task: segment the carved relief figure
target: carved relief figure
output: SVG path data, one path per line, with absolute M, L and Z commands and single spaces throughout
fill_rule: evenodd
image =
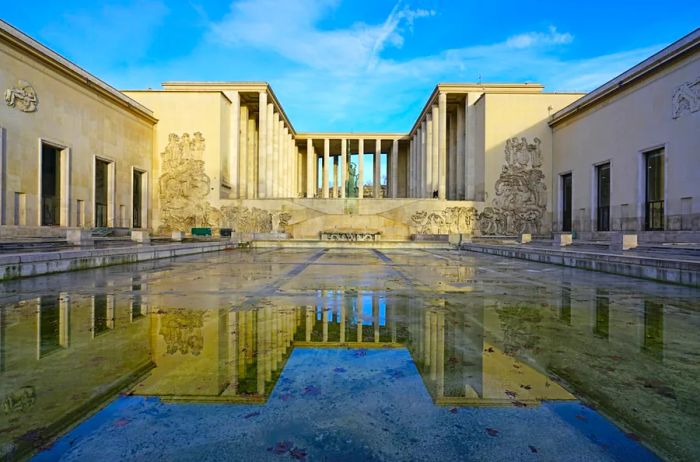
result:
M 16 108 L 24 112 L 34 112 L 37 110 L 38 100 L 35 90 L 29 82 L 23 80 L 19 80 L 16 86 L 5 91 L 5 100 L 8 106 Z
M 479 227 L 483 235 L 509 235 L 525 233 L 540 234 L 547 204 L 545 176 L 540 168 L 542 164 L 541 142 L 538 138 L 534 138 L 532 143 L 528 142 L 526 137 L 508 139 L 504 151 L 506 163 L 503 167 L 499 177 L 494 186 L 495 196 L 490 206 L 486 207 L 479 216 Z
M 416 228 L 417 234 L 442 234 L 471 233 L 476 225 L 477 212 L 475 207 L 447 207 L 445 210 L 433 212 L 420 211 L 415 213 L 411 218 L 411 226 Z
M 700 111 L 700 77 L 692 82 L 686 82 L 679 86 L 675 89 L 672 98 L 672 117 L 675 119 L 679 117 L 686 112 L 691 113 Z
M 165 150 L 161 153 L 162 165 L 162 173 L 159 179 L 159 193 L 161 204 L 161 231 L 177 230 L 186 231 L 193 227 L 210 227 L 218 221 L 219 214 L 218 210 L 212 207 L 206 199 L 210 190 L 210 179 L 204 171 L 204 160 L 205 140 L 200 132 L 195 132 L 191 137 L 187 132 L 181 136 L 171 133 Z
M 204 340 L 203 335 L 204 312 L 182 309 L 177 309 L 170 312 L 164 313 L 161 318 L 161 322 L 159 333 L 163 338 L 166 344 L 166 351 L 168 355 L 173 355 L 179 352 L 184 355 L 191 353 L 193 355 L 197 356 L 202 352 Z
M 6 395 L 0 404 L 0 408 L 3 414 L 9 414 L 17 412 L 24 412 L 33 407 L 36 401 L 36 391 L 34 386 L 24 386 Z

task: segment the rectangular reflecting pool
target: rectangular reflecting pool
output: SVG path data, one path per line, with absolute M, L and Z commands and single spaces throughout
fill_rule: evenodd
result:
M 73 460 L 360 460 L 364 461 L 529 460 L 700 460 L 700 290 L 604 274 L 453 251 L 334 249 L 268 249 L 231 251 L 12 281 L 0 285 L 0 459 Z

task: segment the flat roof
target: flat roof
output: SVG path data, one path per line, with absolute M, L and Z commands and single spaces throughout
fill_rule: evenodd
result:
M 598 103 L 615 95 L 639 81 L 687 55 L 700 52 L 700 27 L 640 63 L 597 88 L 578 100 L 553 114 L 549 124 L 553 126 L 574 115 L 580 113 L 593 107 Z
M 157 122 L 152 111 L 82 68 L 1 19 L 0 20 L 0 38 L 11 46 L 34 58 L 80 84 L 92 90 L 134 113 L 148 120 L 153 123 Z

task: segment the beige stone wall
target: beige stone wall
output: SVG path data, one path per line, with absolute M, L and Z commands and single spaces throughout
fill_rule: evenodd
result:
M 497 215 L 491 224 L 497 229 L 495 234 L 515 235 L 525 232 L 544 235 L 550 231 L 552 204 L 552 143 L 551 130 L 548 124 L 550 115 L 579 98 L 582 94 L 509 94 L 487 93 L 477 102 L 477 146 L 483 147 L 483 160 L 477 161 L 477 198 L 483 197 L 486 206 L 492 208 Z
M 132 210 L 132 171 L 135 167 L 150 176 L 153 129 L 153 123 L 122 106 L 117 105 L 97 92 L 26 54 L 20 53 L 4 42 L 0 42 L 0 90 L 4 91 L 17 87 L 19 81 L 27 81 L 34 89 L 39 101 L 35 112 L 24 112 L 2 101 L 0 105 L 0 126 L 4 132 L 4 146 L 1 152 L 4 157 L 4 182 L 1 182 L 3 219 L 2 235 L 31 234 L 32 227 L 40 225 L 40 177 L 41 141 L 62 148 L 65 172 L 62 193 L 64 203 L 61 209 L 61 226 L 78 226 L 78 201 L 84 201 L 84 215 L 81 220 L 87 228 L 94 225 L 94 174 L 95 156 L 114 163 L 114 192 L 108 226 L 131 226 Z M 21 215 L 25 226 L 14 228 L 16 215 Z M 15 202 L 24 202 L 24 213 L 15 210 Z M 15 200 L 15 193 L 25 194 L 20 201 Z M 120 216 L 121 205 L 125 216 Z
M 582 113 L 558 124 L 553 129 L 553 175 L 572 172 L 573 188 L 573 227 L 578 231 L 592 231 L 595 211 L 595 165 L 610 161 L 611 169 L 611 229 L 644 229 L 644 152 L 661 147 L 665 149 L 666 161 L 665 204 L 666 230 L 700 229 L 700 218 L 687 217 L 700 215 L 700 183 L 697 178 L 700 167 L 700 111 L 684 110 L 677 118 L 673 117 L 673 95 L 677 89 L 686 82 L 695 83 L 696 92 L 700 94 L 700 53 L 696 53 L 653 75 Z M 559 205 L 560 185 L 556 177 L 554 183 L 556 192 L 555 217 L 560 220 L 561 209 Z M 700 96 L 695 100 L 700 104 Z
M 182 202 L 173 206 L 183 208 L 183 213 L 192 216 L 197 225 L 204 226 L 207 214 L 212 211 L 205 204 L 218 209 L 222 197 L 229 195 L 222 186 L 222 159 L 229 156 L 230 114 L 230 101 L 219 91 L 128 91 L 124 93 L 150 108 L 159 119 L 153 150 L 153 185 L 152 192 L 153 214 L 153 227 L 156 231 L 164 225 L 165 220 L 163 216 L 164 198 L 176 200 L 181 193 L 189 194 L 195 189 L 199 193 L 187 203 Z M 164 154 L 171 140 L 171 135 L 177 135 L 181 145 L 185 136 L 192 142 L 196 133 L 200 133 L 203 140 L 203 151 L 197 151 L 188 147 L 190 153 L 182 153 L 184 157 L 191 157 L 195 162 L 203 161 L 203 168 L 200 172 L 195 166 L 185 167 L 185 177 L 172 178 L 171 182 L 165 183 L 171 172 L 164 165 Z

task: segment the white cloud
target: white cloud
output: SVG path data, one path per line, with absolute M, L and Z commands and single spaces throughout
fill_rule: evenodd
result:
M 569 33 L 560 33 L 555 26 L 550 26 L 548 32 L 544 33 L 540 32 L 531 32 L 519 34 L 511 37 L 506 40 L 506 45 L 512 48 L 519 49 L 545 45 L 562 45 L 571 43 L 574 37 Z

